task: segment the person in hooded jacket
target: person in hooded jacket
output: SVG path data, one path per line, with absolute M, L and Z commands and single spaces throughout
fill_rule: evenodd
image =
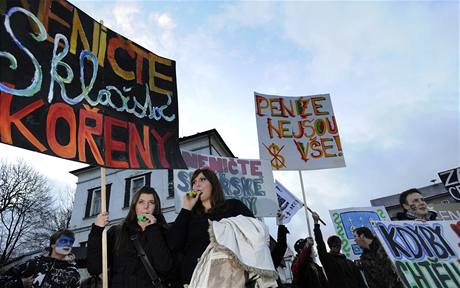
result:
M 314 254 L 313 249 L 314 241 L 310 236 L 305 239 L 301 239 L 297 240 L 294 246 L 295 251 L 298 253 L 295 258 L 291 267 L 292 272 L 293 276 L 293 280 L 292 287 L 297 288 L 328 288 L 328 283 L 323 271 L 322 267 L 314 262 Z
M 316 212 L 312 212 L 312 217 L 314 221 L 314 233 L 317 246 L 318 256 L 328 278 L 329 288 L 366 288 L 366 285 L 359 269 L 351 260 L 347 259 L 345 255 L 340 253 L 341 247 L 341 239 L 336 235 L 330 236 L 327 241 L 330 251 L 329 253 L 327 252 L 320 228 L 319 221 L 320 217 Z
M 161 205 L 159 197 L 157 193 L 153 188 L 145 186 L 134 194 L 131 203 L 127 216 L 121 224 L 111 227 L 107 232 L 107 242 L 109 277 L 109 287 L 114 288 L 122 287 L 123 288 L 149 288 L 153 287 L 152 280 L 149 275 L 137 252 L 131 236 L 136 236 L 145 252 L 149 261 L 156 272 L 161 279 L 165 279 L 171 270 L 173 265 L 173 260 L 169 250 L 165 239 L 165 235 L 167 228 L 167 224 L 161 210 Z M 108 223 L 108 213 L 101 213 L 96 218 L 88 238 L 87 259 L 87 266 L 88 272 L 92 275 L 99 275 L 102 271 L 102 233 L 104 228 Z
M 37 287 L 46 288 L 73 288 L 80 287 L 80 276 L 76 266 L 74 255 L 71 252 L 75 237 L 73 232 L 66 229 L 55 232 L 50 238 L 50 252 L 46 252 L 42 255 L 10 269 L 4 275 L 0 276 L 0 287 L 7 288 L 33 288 Z

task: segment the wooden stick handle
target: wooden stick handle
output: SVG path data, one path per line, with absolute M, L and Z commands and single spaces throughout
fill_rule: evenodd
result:
M 107 236 L 107 227 L 104 227 L 104 228 L 102 236 L 102 287 L 104 288 L 108 288 L 108 269 Z M 106 171 L 104 167 L 101 167 L 101 213 L 106 212 L 107 212 L 106 201 Z
M 317 219 L 325 226 L 326 226 L 326 224 L 321 218 Z M 313 213 L 313 212 L 310 208 L 306 206 L 308 211 L 311 213 Z

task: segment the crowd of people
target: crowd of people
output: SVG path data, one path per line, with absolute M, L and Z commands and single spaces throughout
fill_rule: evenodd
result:
M 275 269 L 281 264 L 287 248 L 286 236 L 290 231 L 277 220 L 278 230 L 276 245 L 270 249 L 268 230 L 241 201 L 233 199 L 225 199 L 217 174 L 208 168 L 201 168 L 194 172 L 191 179 L 191 186 L 196 195 L 186 194 L 183 199 L 183 207 L 172 225 L 168 225 L 161 211 L 160 197 L 152 187 L 143 187 L 133 195 L 128 214 L 121 224 L 110 227 L 107 232 L 109 287 L 283 287 Z M 360 227 L 354 230 L 355 241 L 363 250 L 360 261 L 352 262 L 341 253 L 342 241 L 336 234 L 327 238 L 329 253 L 325 244 L 319 222 L 321 217 L 313 211 L 314 229 L 314 238 L 299 239 L 293 247 L 297 253 L 292 265 L 293 282 L 291 288 L 353 288 L 398 288 L 403 286 L 379 241 L 367 227 Z M 10 288 L 21 287 L 101 287 L 102 263 L 102 234 L 109 221 L 109 214 L 104 212 L 97 215 L 88 237 L 87 256 L 87 270 L 93 276 L 81 281 L 71 250 L 75 238 L 72 231 L 60 230 L 51 236 L 48 252 L 43 255 L 11 269 L 0 277 L 0 287 Z M 399 219 L 428 221 L 436 218 L 435 212 L 429 211 L 422 195 L 418 190 L 412 189 L 401 193 L 400 202 L 404 212 L 397 215 Z M 314 260 L 318 256 L 320 265 Z
M 400 288 L 404 287 L 395 270 L 382 245 L 369 228 L 365 227 L 359 227 L 354 230 L 355 241 L 363 251 L 358 262 L 354 262 L 348 259 L 341 252 L 341 239 L 336 235 L 329 236 L 327 243 L 331 251 L 327 252 L 319 224 L 320 215 L 313 211 L 312 216 L 314 223 L 314 233 L 319 259 L 322 267 L 315 263 L 312 254 L 313 239 L 299 239 L 294 246 L 297 254 L 292 266 L 293 278 L 293 284 L 295 288 L 327 287 L 332 288 L 366 288 Z M 403 211 L 397 214 L 397 220 L 426 221 L 436 220 L 437 216 L 436 212 L 429 210 L 423 196 L 418 189 L 412 188 L 400 194 L 400 205 Z

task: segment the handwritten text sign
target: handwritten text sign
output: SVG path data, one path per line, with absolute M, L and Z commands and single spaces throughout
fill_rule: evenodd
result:
M 451 203 L 443 204 L 439 203 L 441 204 L 429 204 L 429 209 L 433 210 L 437 212 L 437 220 L 460 220 L 460 203 Z
M 190 170 L 174 170 L 174 177 L 175 201 L 176 212 L 179 213 L 182 206 L 182 200 L 186 192 L 191 191 L 191 177 L 195 169 L 205 166 L 216 172 L 221 184 L 226 198 L 233 198 L 241 200 L 252 211 L 256 217 L 272 217 L 276 215 L 278 208 L 278 203 L 274 188 L 273 174 L 268 162 L 259 160 L 254 160 L 231 158 L 199 154 L 191 152 L 182 151 L 182 156 Z
M 274 170 L 308 170 L 344 167 L 345 163 L 337 123 L 334 115 L 330 98 L 328 94 L 302 97 L 287 97 L 266 95 L 255 93 L 255 107 L 259 144 L 259 153 L 261 159 L 269 160 Z
M 438 173 L 439 176 L 446 189 L 455 200 L 460 201 L 460 167 L 457 168 Z
M 409 221 L 377 221 L 373 223 L 373 229 L 395 267 L 399 277 L 407 288 L 418 287 L 425 288 L 438 287 L 460 287 L 460 221 L 433 221 L 429 222 Z
M 0 142 L 58 157 L 111 168 L 151 169 L 164 168 L 184 168 L 186 164 L 182 160 L 178 146 L 178 112 L 175 62 L 154 54 L 103 26 L 67 1 L 30 1 L 8 0 L 0 4 Z
M 387 212 L 383 206 L 378 206 L 376 207 L 352 208 L 332 210 L 329 211 L 337 234 L 342 240 L 342 252 L 350 259 L 355 260 L 359 259 L 362 252 L 361 247 L 356 242 L 354 238 L 354 229 L 361 227 L 368 227 L 372 232 L 372 227 L 371 222 L 378 220 L 391 220 Z

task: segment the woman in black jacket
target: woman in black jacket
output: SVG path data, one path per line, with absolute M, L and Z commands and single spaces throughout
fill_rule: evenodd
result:
M 167 226 L 165 219 L 161 212 L 161 204 L 158 195 L 154 189 L 150 187 L 143 187 L 137 192 L 133 196 L 128 214 L 122 224 L 110 228 L 107 233 L 107 240 L 109 275 L 109 287 L 134 287 L 138 288 L 147 287 L 152 288 L 152 281 L 138 255 L 131 236 L 136 235 L 148 258 L 152 266 L 160 277 L 165 276 L 172 269 L 173 261 L 164 237 Z M 96 218 L 89 235 L 87 255 L 87 269 L 91 275 L 99 275 L 102 271 L 102 248 L 101 246 L 102 232 L 108 221 L 108 213 L 101 213 Z
M 173 252 L 182 255 L 182 262 L 180 266 L 180 274 L 182 283 L 186 284 L 190 283 L 193 272 L 201 256 L 210 242 L 208 230 L 209 228 L 209 220 L 218 221 L 222 219 L 241 215 L 249 217 L 254 217 L 253 213 L 240 201 L 235 199 L 231 199 L 225 200 L 225 196 L 218 178 L 216 174 L 208 168 L 200 168 L 193 173 L 191 182 L 193 191 L 197 192 L 196 196 L 185 195 L 183 201 L 183 207 L 169 231 L 168 243 Z

